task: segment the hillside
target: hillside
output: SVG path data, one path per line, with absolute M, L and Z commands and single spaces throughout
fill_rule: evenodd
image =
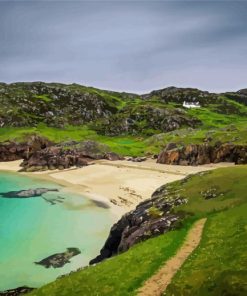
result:
M 175 182 L 162 187 L 155 192 L 148 207 L 148 224 L 152 225 L 153 221 L 166 217 L 171 214 L 180 217 L 180 222 L 175 225 L 172 230 L 165 234 L 155 235 L 155 237 L 136 244 L 127 251 L 121 254 L 94 266 L 88 267 L 61 278 L 33 292 L 29 295 L 136 295 L 137 291 L 149 277 L 155 273 L 170 257 L 174 256 L 181 245 L 187 233 L 195 221 L 202 218 L 207 218 L 207 220 L 199 246 L 192 254 L 172 280 L 164 295 L 210 295 L 246 295 L 246 254 L 245 250 L 246 242 L 246 218 L 247 202 L 246 188 L 247 166 L 235 166 L 189 176 L 184 180 Z M 178 189 L 184 202 L 171 209 L 169 213 L 154 205 L 158 197 L 160 205 L 168 200 L 173 201 L 177 200 L 177 193 Z
M 124 155 L 130 155 L 157 154 L 167 143 L 172 142 L 182 144 L 194 144 L 206 142 L 214 143 L 218 141 L 239 144 L 246 144 L 247 140 L 246 132 L 247 120 L 247 100 L 246 89 L 235 93 L 215 94 L 196 89 L 171 87 L 142 95 L 123 93 L 101 90 L 91 87 L 87 87 L 76 84 L 69 85 L 54 83 L 33 82 L 27 83 L 0 84 L 0 141 L 13 140 L 21 141 L 28 135 L 35 133 L 57 143 L 72 140 L 80 141 L 85 140 L 95 140 L 109 145 L 112 151 Z M 188 109 L 182 106 L 184 101 L 189 103 L 198 102 L 201 107 Z

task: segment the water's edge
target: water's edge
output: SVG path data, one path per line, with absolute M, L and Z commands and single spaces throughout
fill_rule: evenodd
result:
M 27 198 L 23 199 L 17 198 L 12 199 L 8 198 L 0 198 L 0 213 L 1 217 L 0 228 L 0 237 L 1 241 L 0 250 L 0 291 L 11 289 L 22 286 L 38 287 L 56 279 L 59 276 L 68 273 L 88 264 L 89 260 L 93 258 L 98 253 L 108 234 L 111 226 L 116 221 L 116 216 L 108 209 L 98 205 L 90 200 L 78 194 L 67 191 L 64 187 L 54 182 L 44 180 L 12 172 L 0 171 L 0 192 L 5 192 L 22 190 L 26 189 L 43 187 L 48 188 L 58 188 L 60 192 L 47 192 L 41 197 Z M 47 269 L 43 266 L 38 265 L 34 263 L 54 254 L 65 252 L 67 248 L 78 248 L 82 253 L 69 259 L 70 263 L 65 264 L 62 268 L 55 268 L 51 267 Z M 53 205 L 46 200 L 55 200 L 59 196 L 63 202 L 58 202 Z

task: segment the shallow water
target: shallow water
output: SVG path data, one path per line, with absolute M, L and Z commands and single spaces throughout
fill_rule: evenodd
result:
M 79 195 L 67 192 L 59 185 L 45 181 L 30 178 L 19 174 L 0 172 L 0 192 L 4 192 L 42 187 L 49 188 L 58 188 L 60 192 L 49 192 L 43 195 L 47 199 L 57 198 L 59 196 L 64 198 L 63 203 L 58 203 L 52 205 L 41 197 L 35 197 L 23 199 L 17 198 L 10 199 L 0 197 L 0 291 L 13 288 L 24 285 L 32 287 L 38 287 L 55 279 L 60 275 L 67 273 L 80 267 L 88 264 L 89 260 L 98 254 L 109 232 L 111 226 L 114 222 L 116 218 L 109 209 L 99 207 L 89 200 Z M 74 257 L 64 267 L 55 269 L 52 267 L 48 269 L 40 265 L 33 264 L 35 261 L 39 261 L 53 254 L 65 251 L 69 247 L 75 247 L 81 249 L 81 254 Z

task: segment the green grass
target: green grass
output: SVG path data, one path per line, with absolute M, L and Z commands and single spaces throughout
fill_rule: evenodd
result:
M 36 127 L 4 127 L 0 129 L 0 142 L 8 140 L 16 140 L 21 141 L 27 136 L 34 133 L 46 137 L 52 141 L 58 142 L 74 140 L 78 141 L 89 140 L 94 140 L 108 145 L 113 151 L 122 155 L 138 156 L 146 154 L 157 154 L 170 142 L 182 144 L 201 144 L 206 137 L 211 137 L 213 145 L 216 141 L 227 142 L 231 142 L 235 144 L 247 144 L 247 119 L 237 120 L 231 122 L 237 122 L 219 128 L 182 129 L 167 133 L 159 134 L 149 137 L 144 135 L 138 136 L 129 135 L 123 136 L 115 136 L 113 137 L 100 135 L 98 134 L 87 126 L 67 126 L 64 128 L 59 128 L 49 127 L 44 124 L 40 124 Z M 155 131 L 145 132 L 148 134 Z
M 36 95 L 34 98 L 34 99 L 41 100 L 47 103 L 51 102 L 53 100 L 48 96 L 50 95 Z
M 44 123 L 34 124 L 29 128 L 30 122 L 41 122 L 45 119 L 38 114 L 36 115 L 27 112 L 15 106 L 12 107 L 9 117 L 14 119 L 19 118 L 28 127 L 6 127 L 0 128 L 0 142 L 8 140 L 23 140 L 26 136 L 34 133 L 49 138 L 51 141 L 58 142 L 74 140 L 78 141 L 89 140 L 94 140 L 109 145 L 113 151 L 122 155 L 139 156 L 147 154 L 158 154 L 168 143 L 172 142 L 180 144 L 199 144 L 203 143 L 205 138 L 212 138 L 211 145 L 220 140 L 222 143 L 229 142 L 236 144 L 247 144 L 247 107 L 221 96 L 221 105 L 211 104 L 206 107 L 186 110 L 189 116 L 193 116 L 203 123 L 195 129 L 187 128 L 183 128 L 170 132 L 160 134 L 160 130 L 147 127 L 147 123 L 145 118 L 138 123 L 140 130 L 139 135 L 125 135 L 112 137 L 101 135 L 94 130 L 96 122 L 85 125 L 74 126 L 68 125 L 63 128 L 48 127 Z M 81 91 L 103 97 L 102 99 L 117 110 L 122 110 L 122 112 L 130 112 L 138 113 L 139 108 L 154 107 L 172 109 L 181 105 L 172 102 L 165 104 L 157 97 L 154 96 L 148 100 L 142 100 L 139 96 L 130 97 L 114 92 L 109 92 L 89 87 L 79 86 L 75 84 L 66 87 L 71 91 Z M 44 94 L 42 95 L 36 95 L 33 100 L 39 100 L 48 104 L 52 100 L 48 95 Z M 221 114 L 217 108 L 224 108 L 230 108 L 231 112 L 227 115 Z M 2 111 L 0 117 L 5 115 L 8 110 L 6 106 L 2 106 Z
M 247 295 L 247 254 L 246 250 L 247 238 L 247 204 L 245 204 L 214 215 L 209 217 L 207 221 L 200 246 L 188 259 L 173 279 L 164 295 L 188 296 L 193 295 L 203 296 L 210 295 L 214 296 L 223 295 Z
M 41 296 L 64 295 L 72 296 L 77 295 L 90 296 L 99 295 L 116 296 L 135 295 L 136 289 L 140 287 L 144 281 L 150 277 L 162 264 L 162 263 L 175 254 L 177 250 L 184 240 L 193 220 L 189 221 L 184 228 L 169 233 L 149 240 L 134 246 L 127 252 L 103 262 L 95 266 L 90 267 L 74 273 L 69 276 L 60 279 L 37 290 L 30 294 L 31 295 Z
M 28 136 L 34 133 L 45 137 L 56 143 L 66 141 L 74 140 L 78 141 L 89 140 L 94 140 L 109 146 L 113 152 L 119 153 L 121 155 L 126 155 L 135 156 L 142 155 L 146 152 L 146 147 L 145 143 L 141 137 L 127 136 L 122 136 L 112 137 L 99 135 L 94 131 L 90 129 L 86 126 L 67 126 L 63 129 L 59 128 L 48 127 L 44 124 L 40 124 L 36 127 L 31 128 L 27 127 L 23 128 L 5 127 L 0 129 L 0 141 L 14 140 L 21 141 L 25 139 Z
M 246 182 L 247 178 L 247 165 L 241 166 L 234 166 L 226 168 L 221 168 L 201 174 L 192 175 L 187 182 L 181 181 L 177 181 L 171 184 L 171 190 L 178 189 L 181 195 L 188 200 L 188 203 L 180 206 L 176 208 L 176 211 L 181 211 L 199 216 L 203 216 L 237 206 L 247 202 Z M 201 192 L 204 192 L 210 188 L 215 188 L 218 194 L 217 198 L 208 199 L 208 200 L 203 197 Z
M 136 295 L 137 289 L 141 287 L 144 281 L 154 274 L 164 262 L 174 255 L 183 242 L 185 237 L 193 222 L 202 217 L 208 217 L 201 242 L 198 248 L 193 252 L 173 279 L 167 290 L 166 295 L 189 295 L 196 295 L 200 296 L 209 295 L 246 295 L 247 289 L 245 285 L 247 278 L 247 257 L 246 248 L 247 238 L 246 234 L 247 230 L 247 193 L 246 189 L 247 171 L 247 166 L 234 166 L 227 168 L 223 168 L 191 176 L 185 180 L 177 181 L 169 184 L 167 189 L 171 197 L 176 195 L 178 189 L 181 196 L 188 199 L 188 203 L 177 208 L 178 212 L 187 213 L 187 217 L 179 229 L 135 245 L 128 251 L 92 267 L 86 268 L 59 279 L 35 291 L 29 295 L 46 296 L 59 295 L 63 296 L 84 295 L 114 295 L 118 296 Z M 201 193 L 213 187 L 217 189 L 218 197 L 206 200 Z M 156 216 L 157 211 L 151 208 Z

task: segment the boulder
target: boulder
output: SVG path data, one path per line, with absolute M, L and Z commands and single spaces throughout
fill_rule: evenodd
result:
M 104 158 L 111 161 L 121 160 L 125 159 L 124 158 L 113 152 L 109 152 L 105 154 Z

